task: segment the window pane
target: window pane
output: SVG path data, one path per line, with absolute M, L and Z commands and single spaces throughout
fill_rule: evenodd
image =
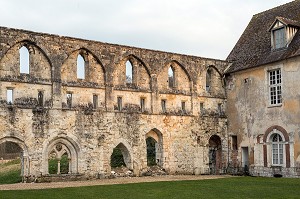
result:
M 7 103 L 12 104 L 13 102 L 13 90 L 11 89 L 7 89 Z
M 29 53 L 28 49 L 24 46 L 22 47 L 21 47 L 19 51 L 20 61 L 20 73 L 30 74 L 29 73 Z
M 128 60 L 126 63 L 126 83 L 132 83 L 133 81 L 133 67 L 130 61 Z
M 79 54 L 77 58 L 77 78 L 80 79 L 85 79 L 85 61 L 83 57 Z

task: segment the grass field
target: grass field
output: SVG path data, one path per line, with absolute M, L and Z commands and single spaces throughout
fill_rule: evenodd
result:
M 1 163 L 0 166 L 0 184 L 7 184 L 21 182 L 22 179 L 21 178 L 20 173 L 21 175 L 21 170 L 20 159 L 16 159 L 5 163 Z
M 236 177 L 238 178 L 230 178 L 209 180 L 189 181 L 158 182 L 152 183 L 125 184 L 117 185 L 107 185 L 87 187 L 68 188 L 56 189 L 12 191 L 0 191 L 0 199 L 8 198 L 12 198 L 16 199 L 21 198 L 37 198 L 41 199 L 46 198 L 53 198 L 60 199 L 77 198 L 86 199 L 90 198 L 109 199 L 177 199 L 222 198 L 237 198 L 241 199 L 246 198 L 300 198 L 300 179 L 272 178 Z

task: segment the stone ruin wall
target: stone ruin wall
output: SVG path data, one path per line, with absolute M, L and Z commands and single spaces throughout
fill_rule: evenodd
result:
M 81 174 L 86 177 L 94 178 L 100 175 L 111 175 L 110 158 L 114 147 L 121 144 L 125 150 L 126 155 L 125 159 L 126 165 L 136 175 L 141 175 L 147 166 L 146 137 L 154 137 L 161 147 L 160 164 L 169 174 L 196 174 L 207 173 L 209 169 L 209 140 L 212 135 L 218 135 L 222 140 L 222 167 L 227 165 L 227 120 L 224 112 L 226 108 L 226 100 L 222 77 L 227 64 L 223 61 L 111 44 L 60 36 L 6 28 L 0 28 L 0 144 L 9 141 L 17 143 L 23 150 L 23 167 L 22 176 L 48 176 L 48 162 L 49 154 L 57 143 L 65 146 L 70 158 L 70 174 Z M 28 75 L 20 73 L 19 49 L 24 45 L 30 53 L 30 71 Z M 78 79 L 76 73 L 76 59 L 79 54 L 85 58 L 85 79 Z M 125 70 L 125 64 L 129 59 L 133 67 L 133 77 L 131 84 L 126 83 Z M 175 85 L 172 89 L 168 87 L 168 68 L 172 65 L 175 72 Z M 8 104 L 6 98 L 7 87 L 13 89 L 14 104 Z M 212 68 L 210 90 L 206 91 L 206 72 L 208 68 Z M 44 102 L 42 107 L 38 105 L 38 90 L 43 92 Z M 66 93 L 72 93 L 72 108 L 67 107 Z M 90 107 L 93 101 L 93 95 L 98 95 L 97 108 Z M 122 111 L 118 110 L 117 105 L 118 96 L 122 96 Z M 162 98 L 167 102 L 166 112 L 162 112 L 161 103 Z M 140 110 L 140 97 L 145 99 L 145 110 Z M 186 110 L 182 112 L 181 101 L 185 102 Z M 200 103 L 204 104 L 200 111 Z

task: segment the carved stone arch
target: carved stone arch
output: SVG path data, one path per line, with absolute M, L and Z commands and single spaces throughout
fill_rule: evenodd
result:
M 51 152 L 55 149 L 59 145 L 63 145 L 63 146 L 67 151 L 69 159 L 69 173 L 78 173 L 78 155 L 80 151 L 79 145 L 72 139 L 69 137 L 57 137 L 49 142 L 45 142 L 44 145 L 43 154 L 43 158 L 42 167 L 43 165 L 42 173 L 47 174 L 49 174 L 48 167 L 48 159 Z
M 63 82 L 74 82 L 78 81 L 77 74 L 77 61 L 78 55 L 82 56 L 85 62 L 85 79 L 81 81 L 96 83 L 100 85 L 104 86 L 106 81 L 106 70 L 104 66 L 97 56 L 92 52 L 86 48 L 79 48 L 69 53 L 67 57 L 64 61 L 61 67 L 61 78 Z
M 24 141 L 17 137 L 11 136 L 5 136 L 7 137 L 0 138 L 0 145 L 6 142 L 11 142 L 16 144 L 22 149 L 21 166 L 22 164 L 21 171 L 21 176 L 26 176 L 30 175 L 30 164 L 29 159 L 28 148 L 24 142 Z
M 20 70 L 19 49 L 24 46 L 28 49 L 30 56 L 30 72 L 29 74 L 34 77 L 44 79 L 51 79 L 52 77 L 52 71 L 53 67 L 51 61 L 43 49 L 38 45 L 34 42 L 29 40 L 22 40 L 17 42 L 8 49 L 3 56 L 0 61 L 0 68 L 4 74 L 0 74 L 2 76 L 10 75 L 11 76 L 19 76 L 20 74 Z

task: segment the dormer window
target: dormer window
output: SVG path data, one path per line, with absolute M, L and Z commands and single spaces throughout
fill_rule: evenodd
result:
M 274 42 L 273 44 L 275 49 L 277 49 L 282 48 L 286 46 L 286 38 L 285 33 L 285 29 L 284 27 L 282 28 L 278 28 L 280 29 L 273 30 L 273 38 Z
M 284 48 L 288 47 L 299 28 L 299 26 L 300 24 L 296 21 L 281 17 L 276 17 L 275 21 L 272 24 L 269 30 L 271 33 L 271 45 L 273 50 L 281 49 Z

